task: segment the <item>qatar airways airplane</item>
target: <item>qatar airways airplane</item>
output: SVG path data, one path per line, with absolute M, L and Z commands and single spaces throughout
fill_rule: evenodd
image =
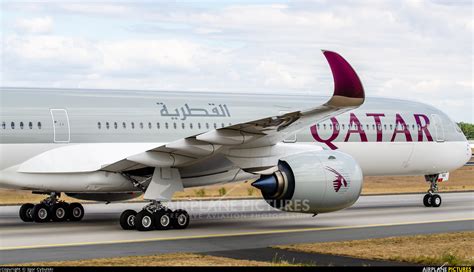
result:
M 424 175 L 430 187 L 422 202 L 428 207 L 439 207 L 441 203 L 437 183 L 447 180 L 448 172 L 462 166 L 470 159 L 471 151 L 468 142 L 456 123 L 440 110 L 428 105 L 411 101 L 379 98 L 365 98 L 363 86 L 353 68 L 336 52 L 323 51 L 331 69 L 334 80 L 334 93 L 329 97 L 287 94 L 255 94 L 51 89 L 0 88 L 0 187 L 25 190 L 48 195 L 41 203 L 21 205 L 19 216 L 24 221 L 44 222 L 51 221 L 81 221 L 85 209 L 78 203 L 67 203 L 60 200 L 61 192 L 74 198 L 109 202 L 135 198 L 142 194 L 149 202 L 141 211 L 125 210 L 120 217 L 121 228 L 144 231 L 153 229 L 186 228 L 189 223 L 189 214 L 184 210 L 169 210 L 163 203 L 183 188 L 241 181 L 254 179 L 253 186 L 260 189 L 265 200 L 272 206 L 285 211 L 317 214 L 339 210 L 352 205 L 360 196 L 364 176 L 379 175 Z M 386 187 L 394 186 L 387 181 Z

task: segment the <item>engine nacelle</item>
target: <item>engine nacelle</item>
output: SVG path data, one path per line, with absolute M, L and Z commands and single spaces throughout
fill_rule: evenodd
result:
M 325 150 L 317 152 L 306 152 L 288 156 L 279 160 L 278 171 L 271 175 L 263 176 L 252 184 L 254 186 L 260 189 L 266 201 L 273 207 L 286 211 L 292 212 L 313 213 L 321 213 L 335 211 L 351 206 L 359 197 L 361 192 L 363 181 L 363 177 L 362 170 L 354 159 L 350 155 L 336 151 Z

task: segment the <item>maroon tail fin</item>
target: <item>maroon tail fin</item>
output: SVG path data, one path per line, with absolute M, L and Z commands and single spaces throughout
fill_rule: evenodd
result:
M 334 92 L 333 96 L 337 96 L 349 98 L 363 99 L 365 98 L 364 89 L 360 80 L 354 69 L 351 66 L 343 57 L 336 53 L 331 51 L 327 51 L 323 50 L 323 54 L 324 54 L 328 62 L 332 72 L 334 81 Z

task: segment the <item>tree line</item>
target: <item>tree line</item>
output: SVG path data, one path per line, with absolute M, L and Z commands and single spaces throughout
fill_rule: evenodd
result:
M 474 124 L 467 123 L 461 122 L 457 124 L 463 132 L 467 139 L 474 140 Z

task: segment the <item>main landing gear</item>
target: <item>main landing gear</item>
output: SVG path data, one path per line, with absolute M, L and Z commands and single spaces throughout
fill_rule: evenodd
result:
M 441 206 L 442 201 L 441 196 L 437 195 L 438 189 L 438 175 L 436 174 L 434 175 L 427 175 L 425 176 L 425 180 L 430 183 L 430 189 L 429 189 L 427 194 L 425 195 L 423 199 L 423 203 L 425 207 L 437 207 Z
M 83 206 L 79 203 L 72 203 L 70 204 L 63 201 L 59 201 L 60 193 L 52 192 L 50 196 L 43 200 L 39 203 L 35 205 L 30 203 L 23 204 L 20 208 L 19 213 L 20 219 L 25 222 L 35 222 L 40 223 L 52 221 L 54 222 L 73 221 L 79 221 L 83 218 L 84 214 L 84 210 Z
M 120 225 L 125 230 L 135 229 L 139 231 L 161 230 L 165 230 L 173 228 L 176 229 L 184 229 L 188 226 L 190 219 L 188 213 L 184 210 L 180 209 L 173 211 L 164 206 L 158 201 L 153 201 L 147 205 L 139 212 L 132 210 L 125 210 L 120 217 Z

